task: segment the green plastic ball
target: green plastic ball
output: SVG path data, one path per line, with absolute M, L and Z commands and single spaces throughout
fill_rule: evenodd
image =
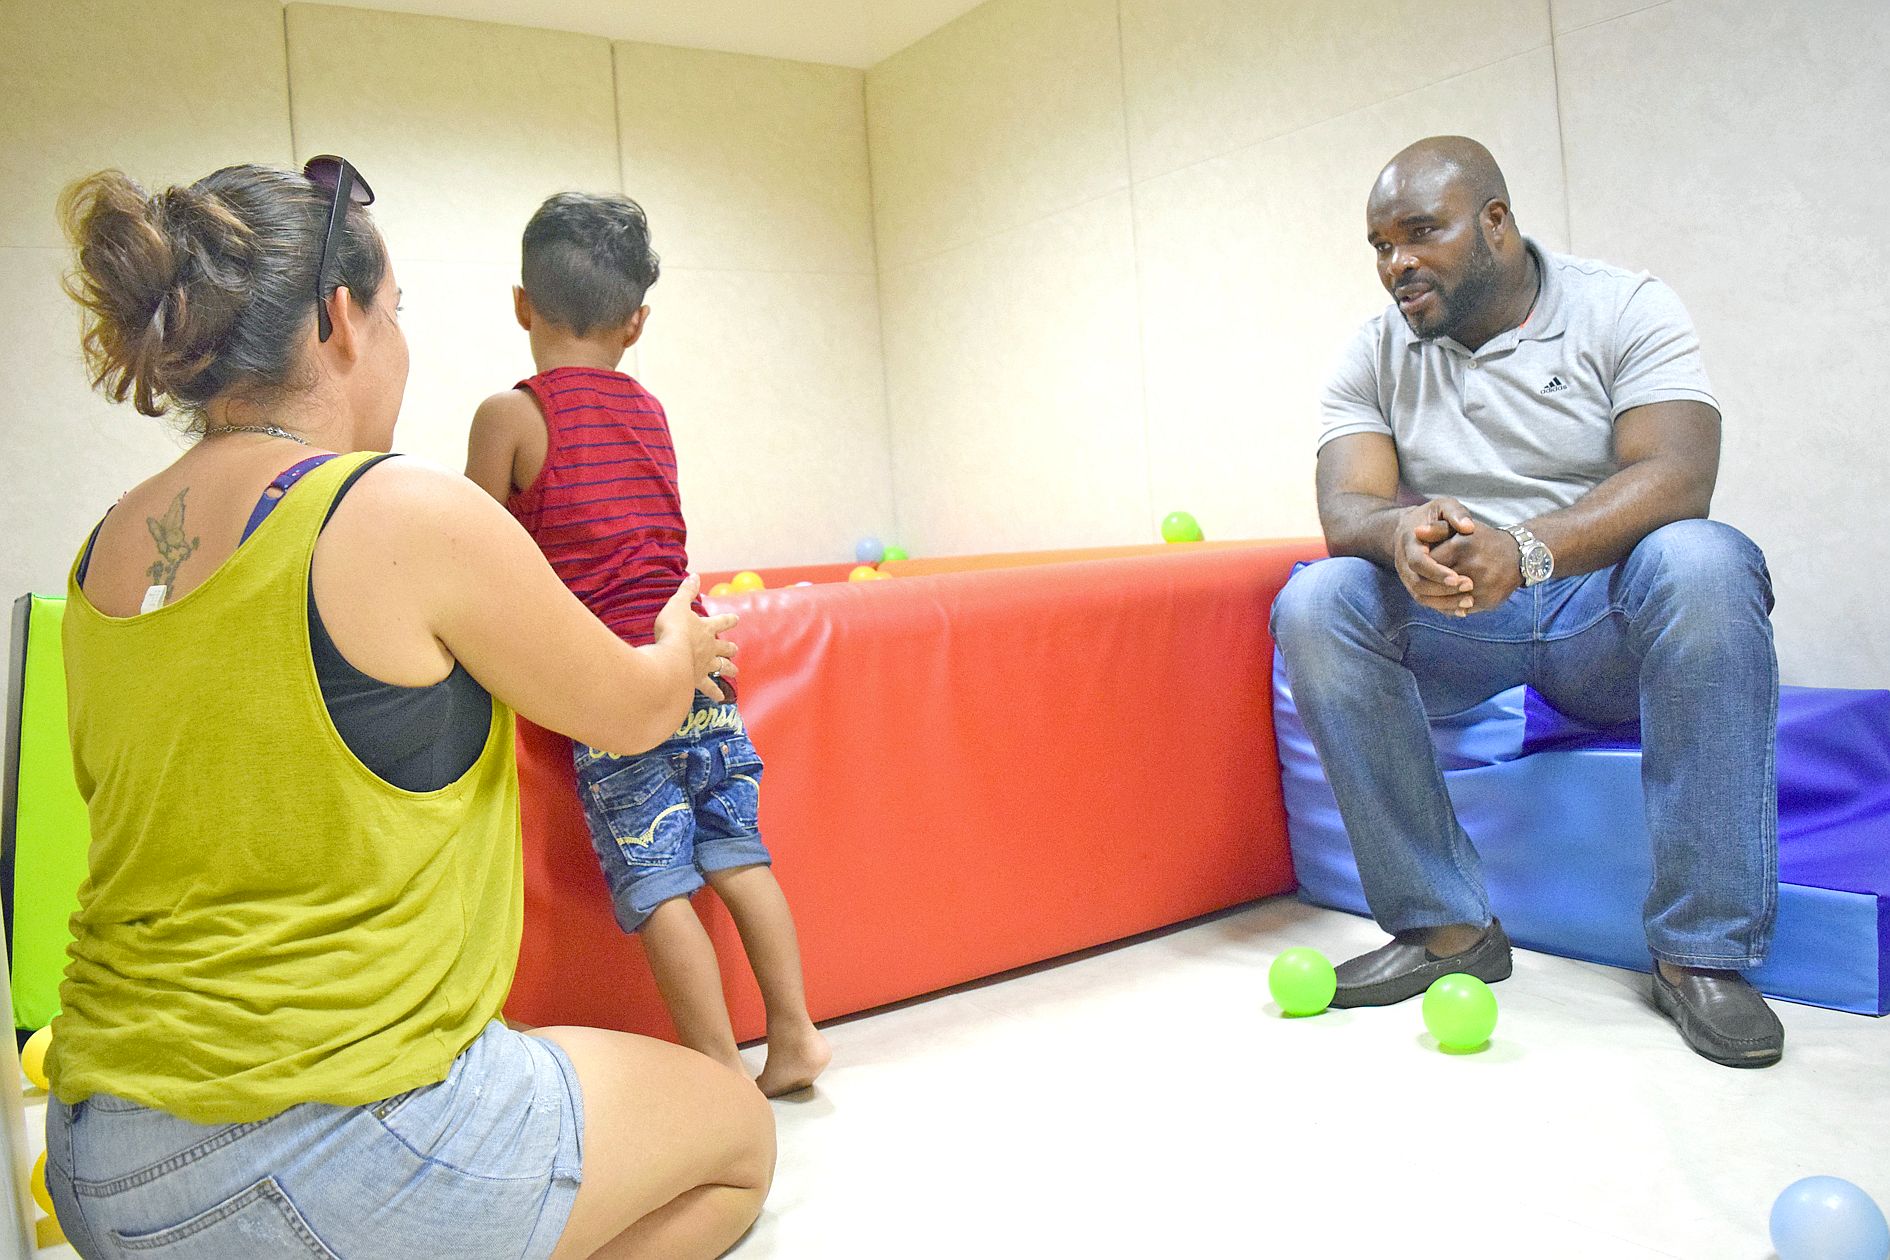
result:
M 889 545 L 884 548 L 882 562 L 904 561 L 909 559 L 909 553 L 902 547 L 895 545 Z
M 1475 1050 L 1488 1042 L 1497 1023 L 1498 1009 L 1495 997 L 1489 986 L 1477 978 L 1461 973 L 1453 973 L 1440 978 L 1429 987 L 1423 1000 L 1422 1013 L 1426 1027 L 1444 1050 L 1458 1052 Z
M 1282 952 L 1271 964 L 1268 974 L 1269 988 L 1274 1000 L 1284 1014 L 1295 1017 L 1315 1015 L 1327 1010 L 1336 990 L 1336 977 L 1333 964 L 1316 949 L 1296 947 Z
M 1189 512 L 1177 511 L 1166 515 L 1161 526 L 1161 533 L 1165 542 L 1172 543 L 1198 542 L 1203 540 L 1204 535 L 1200 526 L 1196 520 Z

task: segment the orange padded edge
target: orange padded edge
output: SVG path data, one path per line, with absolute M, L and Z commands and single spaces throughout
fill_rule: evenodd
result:
M 789 587 L 803 580 L 818 583 L 844 581 L 855 566 L 850 564 L 825 564 L 784 567 L 759 570 L 770 590 Z M 700 576 L 704 594 L 715 584 L 730 581 L 737 570 L 704 571 Z
M 836 583 L 712 602 L 741 611 L 742 708 L 764 760 L 762 826 L 800 931 L 812 1015 L 828 1020 L 1192 918 L 1293 887 L 1271 720 L 1269 606 L 1296 562 L 1323 554 L 1316 542 L 1221 546 L 1186 545 L 1084 563 L 979 569 L 861 584 Z M 525 937 L 508 1013 L 527 1024 L 582 1023 L 672 1036 L 638 943 L 617 930 L 577 803 L 567 741 L 521 720 L 519 743 L 526 872 Z M 759 997 L 725 910 L 707 893 L 698 902 L 721 955 L 737 1037 L 747 1041 L 764 1031 Z
M 1091 561 L 1153 555 L 1169 555 L 1201 550 L 1245 549 L 1300 545 L 1310 549 L 1309 554 L 1324 554 L 1322 541 L 1314 538 L 1267 541 L 1243 540 L 1169 544 L 1159 543 L 1100 548 L 986 554 L 973 556 L 925 557 L 888 563 L 879 567 L 898 576 L 917 576 L 941 573 Z
M 1207 550 L 1301 545 L 1323 556 L 1323 541 L 1316 538 L 1299 539 L 1206 541 L 1181 544 L 1155 543 L 1096 548 L 994 553 L 960 556 L 928 557 L 888 562 L 874 567 L 896 576 L 919 576 L 943 573 L 1079 562 L 1161 554 L 1172 554 L 1181 549 Z M 769 589 L 779 589 L 803 581 L 819 583 L 845 580 L 856 566 L 851 564 L 824 564 L 759 570 Z M 720 570 L 702 573 L 703 590 L 731 579 L 737 570 Z

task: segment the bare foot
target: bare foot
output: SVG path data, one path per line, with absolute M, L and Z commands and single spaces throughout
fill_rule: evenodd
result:
M 765 1096 L 773 1098 L 809 1088 L 830 1063 L 833 1050 L 812 1022 L 780 1032 L 770 1029 L 766 1064 L 756 1083 Z

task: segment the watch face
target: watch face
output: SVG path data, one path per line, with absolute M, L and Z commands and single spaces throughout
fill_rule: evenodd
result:
M 1533 583 L 1545 580 L 1551 575 L 1553 568 L 1553 557 L 1545 546 L 1537 543 L 1524 550 L 1522 557 L 1522 567 L 1526 582 Z

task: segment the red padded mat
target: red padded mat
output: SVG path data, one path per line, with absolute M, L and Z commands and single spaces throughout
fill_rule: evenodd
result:
M 1192 918 L 1293 887 L 1271 718 L 1269 607 L 1297 561 L 1323 554 L 1317 542 L 1296 541 L 995 568 L 969 557 L 965 570 L 860 584 L 787 585 L 809 570 L 767 572 L 771 590 L 711 603 L 741 612 L 741 707 L 765 763 L 762 827 L 800 931 L 811 1011 L 817 1020 L 863 1010 Z M 617 930 L 577 803 L 567 741 L 521 720 L 519 741 L 526 871 L 525 937 L 508 1013 L 529 1024 L 581 1023 L 672 1035 L 638 943 Z M 747 1041 L 764 1030 L 759 997 L 726 911 L 706 892 L 697 902 L 721 955 L 737 1037 Z

